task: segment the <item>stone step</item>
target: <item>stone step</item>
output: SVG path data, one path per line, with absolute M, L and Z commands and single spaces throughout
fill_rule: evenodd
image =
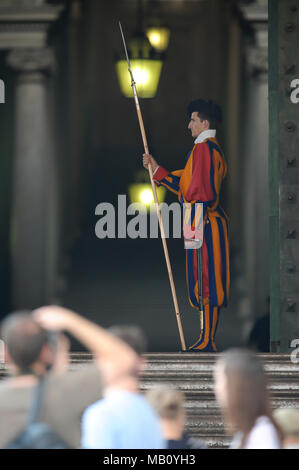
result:
M 220 435 L 218 436 L 214 434 L 213 436 L 210 436 L 206 434 L 194 433 L 189 433 L 193 436 L 198 438 L 205 442 L 209 449 L 219 449 L 228 448 L 232 439 L 231 436 Z
M 193 353 L 175 354 L 162 353 L 146 355 L 147 367 L 142 377 L 141 384 L 141 389 L 145 392 L 160 383 L 165 383 L 169 386 L 183 391 L 185 395 L 185 407 L 187 414 L 186 430 L 191 434 L 203 440 L 211 448 L 220 448 L 227 447 L 231 440 L 225 429 L 219 407 L 215 401 L 213 382 L 213 371 L 215 362 L 219 356 L 215 354 L 203 354 Z M 279 407 L 299 407 L 299 366 L 291 362 L 289 354 L 263 354 L 258 355 L 262 361 L 269 380 L 269 389 L 272 401 L 272 407 L 275 409 Z
M 141 391 L 144 393 L 161 383 L 166 384 L 170 387 L 183 391 L 185 396 L 185 406 L 187 418 L 186 429 L 190 434 L 205 441 L 210 448 L 219 448 L 228 447 L 232 437 L 226 433 L 219 407 L 215 400 L 213 382 L 213 371 L 215 363 L 219 355 L 208 353 L 179 353 L 153 353 L 145 354 L 146 368 L 141 378 Z M 286 407 L 292 407 L 299 408 L 299 366 L 291 361 L 290 354 L 258 354 L 264 365 L 265 370 L 269 380 L 269 389 L 273 408 Z M 75 370 L 83 367 L 93 359 L 92 354 L 79 352 L 70 354 L 70 369 Z M 3 366 L 0 370 L 0 379 L 5 377 L 9 371 Z

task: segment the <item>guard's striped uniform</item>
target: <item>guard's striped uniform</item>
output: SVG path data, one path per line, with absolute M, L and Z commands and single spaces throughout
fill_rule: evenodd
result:
M 227 165 L 224 159 L 223 153 L 216 138 L 206 138 L 203 142 L 195 144 L 189 155 L 184 169 L 171 172 L 160 166 L 153 177 L 157 185 L 161 184 L 177 195 L 181 203 L 191 203 L 192 209 L 196 203 L 203 203 L 204 223 L 204 238 L 202 248 L 202 268 L 204 315 L 204 329 L 201 336 L 191 348 L 209 351 L 217 351 L 214 340 L 217 327 L 220 306 L 227 306 L 230 281 L 229 256 L 228 227 L 228 218 L 219 204 L 219 198 L 222 181 L 227 172 Z M 188 249 L 186 253 L 186 275 L 190 305 L 199 309 L 198 296 L 198 284 L 197 255 L 196 250 Z M 194 223 L 195 211 L 191 211 L 191 223 Z

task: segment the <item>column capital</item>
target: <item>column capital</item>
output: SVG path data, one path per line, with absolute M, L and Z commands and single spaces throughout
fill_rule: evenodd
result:
M 268 76 L 268 31 L 262 26 L 254 26 L 254 41 L 248 44 L 246 50 L 246 60 L 247 70 L 250 76 L 254 77 L 260 81 L 266 81 Z
M 46 46 L 49 28 L 56 22 L 65 6 L 63 2 L 60 4 L 49 4 L 44 0 L 0 0 L 0 48 L 5 50 L 15 48 L 31 47 L 36 48 Z
M 238 6 L 244 19 L 248 23 L 251 32 L 247 38 L 247 45 L 245 49 L 246 55 L 246 68 L 248 75 L 262 82 L 267 81 L 268 69 L 268 0 L 256 0 L 253 2 L 238 2 Z
M 7 65 L 16 71 L 27 72 L 49 71 L 51 72 L 55 71 L 56 65 L 55 56 L 53 50 L 49 47 L 44 48 L 30 48 L 14 49 L 9 52 L 6 59 Z
M 268 52 L 267 48 L 263 48 L 249 47 L 247 50 L 246 58 L 246 62 L 247 68 L 249 75 L 259 80 L 263 81 L 267 80 L 268 74 Z

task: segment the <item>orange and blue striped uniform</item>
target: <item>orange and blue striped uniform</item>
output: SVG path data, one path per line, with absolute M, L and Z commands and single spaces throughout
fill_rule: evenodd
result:
M 219 199 L 222 181 L 227 174 L 227 166 L 221 149 L 216 138 L 207 138 L 203 142 L 195 144 L 189 155 L 184 169 L 171 172 L 160 166 L 155 173 L 154 178 L 156 185 L 162 185 L 177 195 L 179 200 L 183 204 L 191 203 L 192 210 L 196 203 L 202 203 L 203 207 L 204 227 L 204 234 L 202 248 L 202 286 L 204 310 L 204 328 L 201 336 L 191 349 L 210 351 L 216 351 L 215 338 L 219 315 L 220 306 L 226 306 L 228 301 L 230 280 L 228 231 L 228 218 L 219 204 Z M 199 309 L 197 253 L 195 249 L 187 249 L 186 254 L 186 272 L 189 300 L 192 307 Z M 195 211 L 191 210 L 191 223 L 194 223 Z

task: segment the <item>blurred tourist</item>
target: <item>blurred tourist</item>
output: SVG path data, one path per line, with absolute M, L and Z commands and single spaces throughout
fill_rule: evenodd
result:
M 291 408 L 282 408 L 274 411 L 274 417 L 281 429 L 283 434 L 283 449 L 299 449 L 299 409 Z
M 99 368 L 94 364 L 86 365 L 81 370 L 67 372 L 68 351 L 66 337 L 56 332 L 64 330 L 71 334 L 97 356 L 104 357 L 111 365 L 115 374 L 122 374 L 135 363 L 135 353 L 124 343 L 101 328 L 71 311 L 60 307 L 50 306 L 36 310 L 33 315 L 29 312 L 17 312 L 8 316 L 2 323 L 2 338 L 5 343 L 7 360 L 12 377 L 0 381 L 0 448 L 6 448 L 26 426 L 39 376 L 44 376 L 44 388 L 45 392 L 41 420 L 46 423 L 66 441 L 71 448 L 80 447 L 81 430 L 80 426 L 82 414 L 86 407 L 101 397 L 103 384 Z
M 235 433 L 230 448 L 253 449 L 279 449 L 281 446 L 281 440 L 282 434 L 272 415 L 269 397 L 267 387 L 267 379 L 262 364 L 256 355 L 252 352 L 240 349 L 231 349 L 222 354 L 215 367 L 215 392 L 216 398 L 221 407 L 225 424 L 228 426 L 229 430 Z
M 110 364 L 104 359 L 99 362 L 104 377 L 108 373 L 109 383 L 104 392 L 104 398 L 89 407 L 83 415 L 82 426 L 82 448 L 123 449 L 161 449 L 165 448 L 158 416 L 152 408 L 145 397 L 139 391 L 139 377 L 145 366 L 145 361 L 142 355 L 146 351 L 145 339 L 141 330 L 134 326 L 119 326 L 109 330 L 112 334 L 126 342 L 137 354 L 136 359 L 130 370 L 121 376 L 113 378 L 109 377 L 111 369 Z
M 147 398 L 160 417 L 163 434 L 167 444 L 167 449 L 203 449 L 207 447 L 203 442 L 190 436 L 185 432 L 186 416 L 184 405 L 184 394 L 180 391 L 171 389 L 166 386 L 159 386 L 147 392 Z

